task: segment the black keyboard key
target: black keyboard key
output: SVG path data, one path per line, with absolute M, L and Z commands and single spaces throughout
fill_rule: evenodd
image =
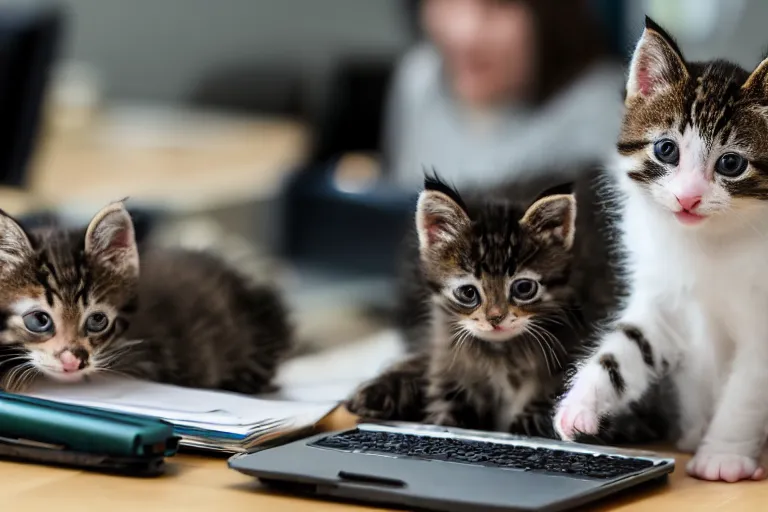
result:
M 313 446 L 352 452 L 393 455 L 409 458 L 444 461 L 555 474 L 563 474 L 600 479 L 610 479 L 628 475 L 652 467 L 653 463 L 649 460 L 608 455 L 583 453 L 489 442 L 374 431 L 355 430 L 326 437 L 314 442 Z

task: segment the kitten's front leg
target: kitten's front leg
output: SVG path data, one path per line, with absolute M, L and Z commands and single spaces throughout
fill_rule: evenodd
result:
M 614 329 L 602 337 L 594 354 L 581 365 L 571 383 L 571 387 L 557 407 L 554 422 L 557 433 L 563 440 L 574 440 L 579 434 L 598 435 L 601 420 L 625 411 L 630 404 L 642 398 L 651 385 L 660 378 L 677 357 L 674 345 L 663 342 L 658 314 L 653 307 L 653 301 L 644 296 L 635 296 Z
M 730 374 L 707 432 L 693 459 L 688 463 L 687 470 L 690 475 L 705 480 L 720 480 L 730 482 L 747 479 L 758 480 L 764 479 L 767 474 L 765 468 L 760 465 L 759 460 L 765 440 L 765 430 L 768 423 L 768 403 L 765 399 L 764 391 L 768 386 L 768 373 L 765 368 L 768 363 L 768 347 L 742 345 L 737 347 L 737 351 Z
M 361 386 L 346 403 L 347 409 L 351 412 L 363 418 L 370 419 L 419 422 L 423 420 L 424 416 L 425 399 L 428 365 L 429 360 L 427 354 L 416 354 L 398 362 L 386 370 L 379 376 Z

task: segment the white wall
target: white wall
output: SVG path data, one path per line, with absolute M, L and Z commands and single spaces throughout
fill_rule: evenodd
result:
M 94 63 L 104 75 L 108 96 L 178 101 L 184 99 L 202 75 L 220 65 L 278 58 L 299 63 L 321 91 L 329 65 L 338 54 L 349 51 L 391 52 L 400 50 L 408 40 L 401 0 L 58 0 L 70 10 L 70 25 L 64 57 Z M 715 5 L 715 32 L 701 40 L 677 34 L 684 51 L 691 60 L 726 56 L 748 67 L 754 65 L 768 46 L 768 32 L 765 27 L 768 16 L 768 0 L 625 0 L 627 4 L 627 29 L 632 40 L 639 36 L 646 11 L 664 25 L 678 23 L 699 24 L 706 14 L 703 3 Z M 738 11 L 738 20 L 729 20 L 731 11 Z M 743 10 L 734 6 L 742 3 Z
M 649 14 L 676 37 L 687 59 L 692 60 L 708 60 L 716 58 L 725 58 L 736 62 L 749 69 L 755 66 L 760 60 L 768 46 L 768 32 L 765 27 L 768 20 L 768 1 L 764 0 L 627 0 L 628 29 L 633 40 L 641 34 L 645 13 Z M 708 28 L 699 33 L 695 30 L 697 27 Z
M 107 96 L 179 101 L 186 96 L 199 78 L 213 67 L 225 64 L 280 58 L 300 63 L 310 76 L 321 82 L 333 57 L 344 51 L 390 52 L 398 50 L 406 40 L 406 28 L 400 2 L 393 0 L 61 0 L 69 10 L 70 23 L 64 57 L 93 63 L 104 74 Z

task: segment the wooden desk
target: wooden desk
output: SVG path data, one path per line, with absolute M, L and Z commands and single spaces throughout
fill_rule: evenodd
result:
M 182 455 L 170 459 L 169 475 L 154 479 L 136 479 L 14 463 L 0 463 L 0 509 L 9 511 L 52 510 L 59 512 L 83 512 L 89 510 L 127 512 L 160 510 L 164 512 L 227 511 L 243 510 L 316 512 L 331 511 L 370 511 L 379 509 L 272 494 L 263 488 L 253 479 L 228 469 L 224 459 Z M 686 477 L 684 467 L 687 457 L 681 455 L 678 459 L 678 468 L 666 486 L 628 494 L 602 503 L 595 510 L 615 510 L 637 512 L 765 511 L 768 506 L 768 482 L 748 482 L 736 484 L 705 483 Z M 324 427 L 329 429 L 344 428 L 354 425 L 354 417 L 339 409 L 329 417 Z
M 55 122 L 55 112 L 43 132 L 38 151 L 31 166 L 29 185 L 26 190 L 0 189 L 0 207 L 15 215 L 37 208 L 55 208 L 76 209 L 91 214 L 108 202 L 128 197 L 138 203 L 162 206 L 182 212 L 206 210 L 273 196 L 288 172 L 304 161 L 308 153 L 309 131 L 300 123 L 283 119 L 263 119 L 224 117 L 181 111 L 156 110 L 149 108 L 126 108 L 103 114 L 78 127 L 61 126 Z

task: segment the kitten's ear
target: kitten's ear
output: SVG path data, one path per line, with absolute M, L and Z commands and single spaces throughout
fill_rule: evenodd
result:
M 34 255 L 34 250 L 28 235 L 18 222 L 0 209 L 0 275 L 22 263 Z
M 96 214 L 87 228 L 85 240 L 85 253 L 96 262 L 110 268 L 119 273 L 125 273 L 138 277 L 139 265 L 139 259 L 132 220 L 122 202 L 118 202 L 109 205 Z
M 422 254 L 436 244 L 452 241 L 458 237 L 462 231 L 470 225 L 470 221 L 465 204 L 456 190 L 444 183 L 436 176 L 426 178 L 424 191 L 420 194 L 417 205 L 416 224 L 418 234 L 420 250 Z
M 626 101 L 638 97 L 649 97 L 665 89 L 688 79 L 689 74 L 682 54 L 674 39 L 650 18 L 646 16 L 646 25 L 642 35 L 636 47 L 630 64 L 626 95 Z
M 575 233 L 576 201 L 574 194 L 559 194 L 545 197 L 538 200 L 530 206 L 520 222 L 533 236 L 540 239 L 549 240 L 553 239 L 568 249 L 572 247 Z
M 742 87 L 743 90 L 748 91 L 752 91 L 760 96 L 765 96 L 768 92 L 768 57 L 766 57 L 755 69 L 750 75 Z

